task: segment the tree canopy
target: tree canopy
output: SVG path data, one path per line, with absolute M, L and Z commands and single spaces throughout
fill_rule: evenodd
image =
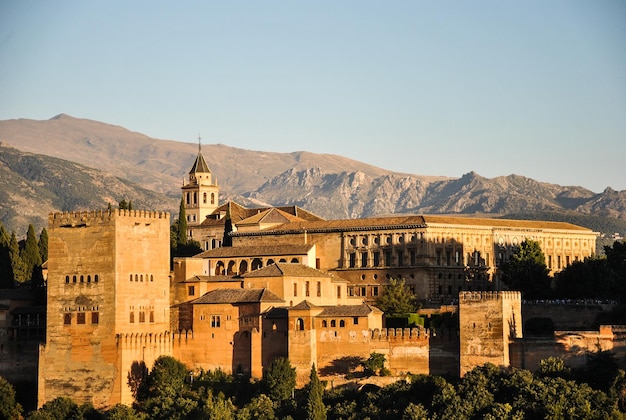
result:
M 502 273 L 502 280 L 511 290 L 521 290 L 523 298 L 532 299 L 545 297 L 551 295 L 551 280 L 548 269 L 545 262 L 545 256 L 538 241 L 525 239 L 517 248 L 508 260 L 503 265 L 501 269 Z
M 418 308 L 415 296 L 406 286 L 404 280 L 390 279 L 388 284 L 383 287 L 382 292 L 376 301 L 376 306 L 386 314 L 391 315 L 402 315 L 415 312 Z

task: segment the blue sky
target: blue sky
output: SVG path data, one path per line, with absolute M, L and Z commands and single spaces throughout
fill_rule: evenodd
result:
M 47 119 L 59 113 L 120 125 L 156 138 L 194 142 L 199 132 L 205 143 L 219 143 L 247 149 L 281 152 L 304 151 L 338 154 L 391 170 L 419 174 L 458 177 L 472 170 L 489 178 L 513 173 L 562 185 L 580 185 L 600 193 L 606 186 L 626 191 L 626 1 L 562 1 L 232 1 L 60 1 L 0 0 L 0 119 L 26 118 Z

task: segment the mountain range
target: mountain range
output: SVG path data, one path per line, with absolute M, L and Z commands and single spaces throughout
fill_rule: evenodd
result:
M 563 186 L 541 182 L 519 175 L 485 178 L 474 172 L 467 173 L 459 179 L 394 172 L 336 155 L 305 152 L 277 153 L 239 149 L 220 144 L 202 144 L 201 150 L 220 186 L 220 201 L 234 200 L 246 206 L 296 205 L 326 218 L 353 218 L 396 213 L 450 214 L 499 216 L 515 214 L 517 218 L 548 217 L 553 213 L 568 217 L 604 218 L 604 231 L 613 232 L 626 226 L 626 191 L 615 191 L 609 188 L 598 194 L 580 186 Z M 0 221 L 10 230 L 24 233 L 28 223 L 44 228 L 48 212 L 105 208 L 110 203 L 114 206 L 123 199 L 132 201 L 134 207 L 177 212 L 182 183 L 192 165 L 199 148 L 197 143 L 155 139 L 114 125 L 61 114 L 48 120 L 17 119 L 0 121 Z

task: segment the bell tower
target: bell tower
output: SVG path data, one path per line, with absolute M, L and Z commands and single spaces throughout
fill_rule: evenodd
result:
M 188 226 L 192 227 L 200 225 L 205 219 L 209 215 L 218 207 L 219 203 L 218 199 L 219 187 L 201 152 L 201 137 L 198 135 L 198 153 L 194 163 L 189 173 L 188 180 L 184 180 L 182 188 L 183 200 Z

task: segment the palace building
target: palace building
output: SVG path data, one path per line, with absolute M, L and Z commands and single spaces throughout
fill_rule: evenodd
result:
M 50 214 L 49 223 L 48 302 L 46 343 L 40 348 L 38 397 L 40 405 L 58 396 L 70 396 L 78 402 L 90 402 L 98 407 L 132 403 L 133 392 L 128 379 L 141 365 L 149 368 L 159 355 L 173 355 L 193 371 L 221 369 L 228 373 L 240 372 L 258 379 L 275 358 L 288 357 L 300 380 L 305 381 L 314 362 L 324 376 L 344 375 L 355 358 L 367 358 L 373 352 L 383 353 L 393 375 L 404 372 L 459 375 L 488 360 L 503 366 L 524 364 L 522 337 L 521 293 L 502 290 L 497 269 L 523 239 L 539 241 L 553 273 L 594 253 L 596 234 L 588 229 L 566 223 L 425 215 L 400 215 L 349 220 L 326 220 L 296 206 L 248 209 L 233 202 L 219 204 L 219 188 L 200 150 L 182 190 L 190 237 L 200 242 L 204 251 L 193 257 L 175 259 L 170 273 L 169 235 L 170 217 L 163 213 L 119 210 L 108 212 Z M 374 304 L 390 278 L 402 279 L 418 298 L 432 306 L 455 304 L 461 321 L 459 329 L 386 329 L 383 313 Z M 232 246 L 221 246 L 227 225 L 232 225 Z M 605 334 L 601 346 L 608 347 L 612 336 Z

